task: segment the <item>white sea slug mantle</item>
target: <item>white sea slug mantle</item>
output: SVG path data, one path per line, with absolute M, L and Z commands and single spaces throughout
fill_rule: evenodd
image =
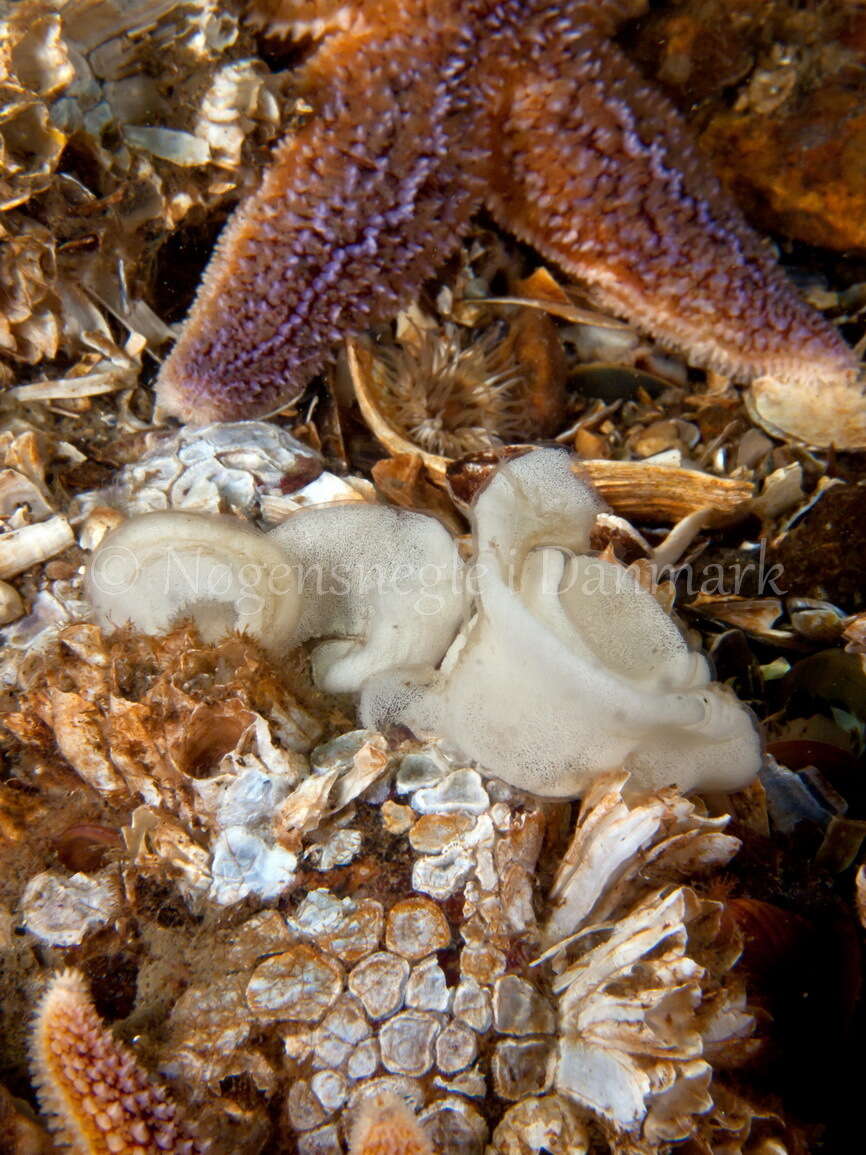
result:
M 445 529 L 431 517 L 373 504 L 304 509 L 267 536 L 234 519 L 168 512 L 134 519 L 106 538 L 94 555 L 87 588 L 100 623 L 160 631 L 181 616 L 195 616 L 213 629 L 246 628 L 277 654 L 314 638 L 313 674 L 326 691 L 360 693 L 360 718 L 365 726 L 405 725 L 419 735 L 440 738 L 460 757 L 522 789 L 545 796 L 577 796 L 601 773 L 624 767 L 641 787 L 734 791 L 751 781 L 761 764 L 761 743 L 752 716 L 728 688 L 712 682 L 707 659 L 690 648 L 678 627 L 628 569 L 590 553 L 590 534 L 602 505 L 590 483 L 577 477 L 566 451 L 540 448 L 499 466 L 472 506 L 474 557 L 465 567 Z M 222 597 L 199 608 L 187 588 L 173 589 L 160 553 L 173 556 L 184 543 L 205 546 L 210 564 L 229 567 Z M 109 559 L 135 557 L 160 580 L 123 589 L 104 580 Z M 287 583 L 268 579 L 286 566 L 294 577 Z M 373 582 L 360 578 L 371 566 L 378 578 Z
M 753 778 L 761 763 L 760 739 L 751 715 L 728 688 L 712 682 L 707 660 L 689 648 L 678 627 L 628 570 L 589 554 L 590 531 L 602 507 L 591 485 L 575 476 L 566 452 L 543 449 L 502 465 L 473 504 L 475 559 L 468 580 L 475 593 L 473 615 L 458 634 L 439 668 L 392 670 L 368 682 L 362 691 L 361 716 L 366 725 L 400 722 L 419 734 L 434 734 L 450 743 L 460 754 L 516 786 L 540 795 L 576 796 L 600 773 L 624 766 L 636 784 L 649 788 L 675 784 L 681 789 L 737 790 Z

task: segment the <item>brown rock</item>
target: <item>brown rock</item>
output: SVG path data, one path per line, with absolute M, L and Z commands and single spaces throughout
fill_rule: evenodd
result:
M 788 0 L 685 0 L 652 13 L 633 33 L 629 50 L 643 68 L 663 85 L 692 124 L 723 182 L 730 188 L 753 225 L 812 244 L 840 250 L 866 250 L 866 8 L 837 0 L 806 6 Z
M 758 223 L 811 244 L 841 250 L 866 249 L 866 85 L 839 78 L 810 93 L 793 95 L 781 108 L 762 114 L 751 110 L 718 114 L 700 140 L 714 158 L 719 175 L 732 189 L 748 216 Z

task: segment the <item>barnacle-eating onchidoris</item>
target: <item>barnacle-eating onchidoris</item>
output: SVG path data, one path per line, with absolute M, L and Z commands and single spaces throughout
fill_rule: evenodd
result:
M 465 567 L 448 532 L 432 517 L 365 503 L 299 511 L 267 537 L 235 519 L 166 512 L 134 519 L 106 539 L 94 555 L 86 585 L 100 621 L 160 633 L 179 617 L 191 615 L 213 634 L 242 627 L 276 652 L 319 638 L 312 660 L 315 679 L 330 692 L 360 692 L 360 720 L 372 728 L 400 722 L 420 734 L 442 738 L 459 756 L 523 789 L 549 797 L 578 795 L 600 773 L 624 766 L 642 786 L 735 790 L 749 782 L 761 764 L 761 743 L 751 715 L 728 689 L 712 682 L 706 658 L 691 650 L 674 622 L 627 569 L 590 555 L 590 531 L 603 506 L 589 483 L 575 477 L 567 452 L 541 448 L 500 466 L 473 505 L 474 562 Z M 224 574 L 225 596 L 195 602 L 183 563 L 186 550 Z
M 679 630 L 652 595 L 621 567 L 588 555 L 590 530 L 602 507 L 592 487 L 573 474 L 568 454 L 558 450 L 537 450 L 501 466 L 473 505 L 476 556 L 472 572 L 476 613 L 459 633 L 439 669 L 390 670 L 364 685 L 360 710 L 365 725 L 405 724 L 418 734 L 435 734 L 451 743 L 460 753 L 520 788 L 546 796 L 578 795 L 599 772 L 625 766 L 642 787 L 676 784 L 680 789 L 737 790 L 754 777 L 762 761 L 760 740 L 751 715 L 726 687 L 712 683 L 706 658 L 690 649 Z
M 251 526 L 237 518 L 175 511 L 149 513 L 131 519 L 106 537 L 95 552 L 86 576 L 85 594 L 93 606 L 99 626 L 110 629 L 129 624 L 147 634 L 167 633 L 174 620 L 191 617 L 206 641 L 216 640 L 234 629 L 243 630 L 260 639 L 271 652 L 282 653 L 291 642 L 302 607 L 296 581 L 281 550 Z

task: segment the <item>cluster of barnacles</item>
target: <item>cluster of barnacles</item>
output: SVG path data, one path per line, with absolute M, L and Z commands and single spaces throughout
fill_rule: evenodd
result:
M 72 968 L 54 974 L 38 1006 L 33 1026 L 32 1061 L 43 1110 L 54 1119 L 58 1133 L 82 1155 L 145 1155 L 161 1151 L 172 1155 L 206 1155 L 210 1145 L 198 1139 L 164 1089 L 144 1072 L 128 1049 L 118 1042 L 98 1019 L 81 974 Z M 432 1148 L 405 1104 L 395 1096 L 372 1096 L 359 1111 L 351 1132 L 350 1155 L 432 1155 Z

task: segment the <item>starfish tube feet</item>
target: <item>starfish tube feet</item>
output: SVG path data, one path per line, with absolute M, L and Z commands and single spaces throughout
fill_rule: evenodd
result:
M 165 1090 L 150 1078 L 127 1049 L 114 1038 L 98 1017 L 80 972 L 68 968 L 53 977 L 37 1009 L 33 1027 L 31 1053 L 34 1076 L 43 1110 L 52 1118 L 59 1137 L 79 1155 L 204 1155 L 208 1148 L 187 1127 Z

